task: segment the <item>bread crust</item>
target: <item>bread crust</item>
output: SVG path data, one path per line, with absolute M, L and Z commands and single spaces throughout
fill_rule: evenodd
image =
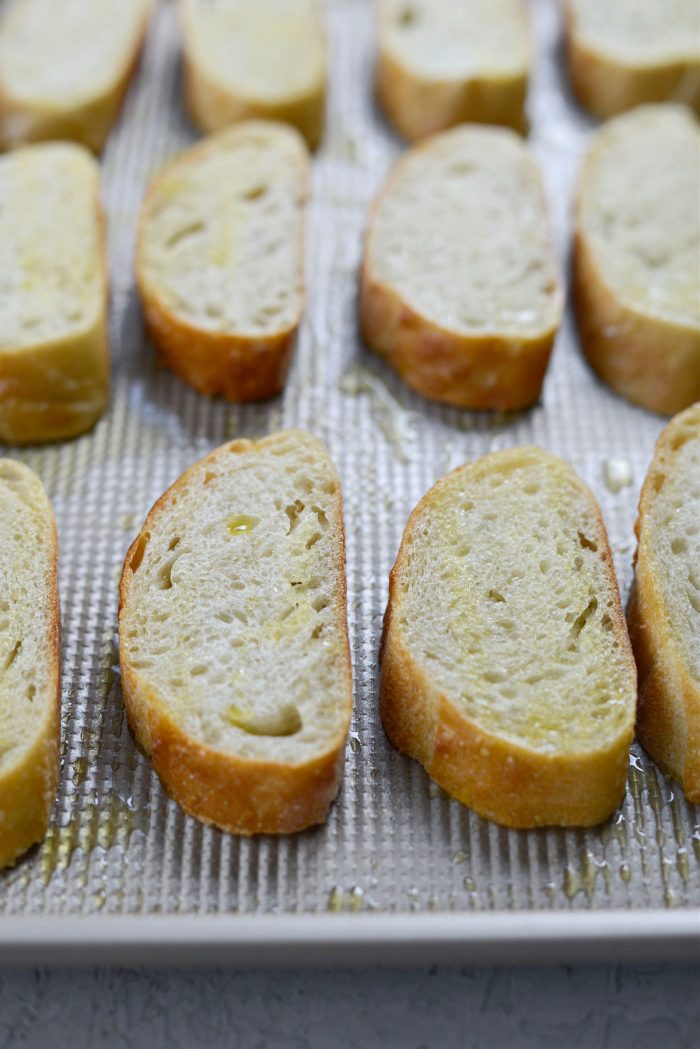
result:
M 19 468 L 31 476 L 37 499 L 41 501 L 46 523 L 45 535 L 49 553 L 46 583 L 48 594 L 48 612 L 46 626 L 46 638 L 50 653 L 50 674 L 44 685 L 44 719 L 36 736 L 19 756 L 15 764 L 0 773 L 0 868 L 11 866 L 19 860 L 29 848 L 44 838 L 57 791 L 59 775 L 60 709 L 60 615 L 58 593 L 58 552 L 56 524 L 51 506 L 38 478 L 22 464 L 10 461 L 15 469 Z
M 592 368 L 612 389 L 634 403 L 660 414 L 674 414 L 700 399 L 700 328 L 627 305 L 606 283 L 583 219 L 581 198 L 589 164 L 596 148 L 594 144 L 583 168 L 580 179 L 573 237 L 573 299 L 581 346 Z
M 360 281 L 359 310 L 361 333 L 367 345 L 390 364 L 413 390 L 432 400 L 462 408 L 477 410 L 517 411 L 532 406 L 539 399 L 561 317 L 563 298 L 561 287 L 557 281 L 557 322 L 539 335 L 516 337 L 496 333 L 473 335 L 448 329 L 421 314 L 390 285 L 381 280 L 371 269 L 372 237 L 376 218 L 385 199 L 390 196 L 404 166 L 418 150 L 429 148 L 434 139 L 425 139 L 398 162 L 373 207 L 367 232 Z M 545 213 L 544 194 L 541 190 L 542 209 Z M 556 271 L 552 248 L 552 268 Z
M 136 278 L 148 334 L 158 353 L 159 360 L 182 380 L 200 393 L 210 396 L 223 395 L 229 402 L 238 403 L 268 399 L 278 394 L 284 386 L 303 309 L 303 296 L 293 323 L 268 334 L 227 333 L 198 327 L 170 307 L 148 277 L 144 260 L 144 244 L 146 233 L 146 217 L 160 196 L 162 182 L 175 171 L 187 167 L 218 147 L 219 135 L 214 135 L 188 150 L 152 182 L 142 206 L 137 239 Z M 309 175 L 307 165 L 302 175 L 304 187 L 299 206 L 304 211 L 307 197 Z M 302 260 L 304 235 L 302 230 L 300 253 Z
M 106 220 L 99 194 L 99 177 L 96 170 L 93 203 L 98 232 L 98 260 L 103 291 L 100 304 L 90 323 L 73 333 L 39 343 L 32 347 L 4 348 L 0 345 L 0 440 L 15 445 L 66 440 L 87 432 L 97 423 L 109 400 L 110 374 L 110 353 L 108 329 L 109 284 L 106 237 Z
M 29 105 L 13 95 L 0 78 L 0 150 L 11 149 L 22 143 L 56 140 L 72 141 L 83 145 L 95 153 L 100 153 L 118 116 L 127 91 L 139 63 L 148 29 L 153 0 L 147 0 L 144 10 L 141 29 L 136 36 L 126 64 L 108 91 L 83 103 L 73 110 L 61 110 L 51 107 L 49 99 L 44 107 Z
M 644 748 L 665 773 L 680 782 L 689 802 L 700 805 L 700 687 L 693 677 L 672 629 L 662 582 L 651 545 L 647 518 L 673 460 L 675 441 L 683 441 L 685 435 L 700 434 L 700 402 L 671 420 L 660 436 L 641 493 L 635 531 L 638 543 L 635 559 L 635 583 L 628 610 L 628 625 L 639 673 L 639 696 L 637 714 L 637 735 Z
M 325 73 L 311 91 L 271 103 L 239 94 L 222 85 L 205 65 L 197 60 L 190 45 L 190 32 L 186 8 L 188 0 L 178 0 L 178 12 L 183 41 L 183 59 L 186 109 L 193 124 L 204 133 L 216 132 L 233 123 L 249 119 L 280 121 L 295 127 L 305 139 L 309 148 L 313 151 L 320 143 L 324 133 L 326 98 L 326 80 Z M 317 16 L 320 29 L 322 25 L 317 4 Z
M 386 45 L 379 15 L 378 37 L 379 41 L 376 72 L 376 92 L 379 103 L 390 123 L 401 136 L 411 142 L 463 123 L 495 124 L 509 127 L 523 134 L 527 128 L 525 109 L 529 78 L 529 67 L 520 73 L 468 75 L 458 79 L 437 79 L 423 77 L 397 58 Z M 528 32 L 527 14 L 524 5 L 519 2 L 524 32 Z
M 418 760 L 429 774 L 449 794 L 484 817 L 512 829 L 548 826 L 594 826 L 607 819 L 620 803 L 625 791 L 629 749 L 633 736 L 631 709 L 629 725 L 609 747 L 581 754 L 544 754 L 488 730 L 458 710 L 411 656 L 394 613 L 400 605 L 404 557 L 425 508 L 451 477 L 470 468 L 471 463 L 442 478 L 422 499 L 410 516 L 391 575 L 381 648 L 380 706 L 382 722 L 390 741 L 400 751 Z M 578 482 L 598 520 L 598 546 L 605 551 L 606 574 L 615 604 L 610 616 L 632 678 L 636 673 L 606 531 L 596 500 L 582 482 Z M 479 461 L 480 469 L 488 469 L 489 455 Z
M 347 687 L 346 717 L 343 729 L 325 754 L 298 765 L 243 758 L 214 749 L 188 736 L 169 715 L 162 695 L 146 684 L 130 664 L 121 645 L 120 654 L 123 693 L 129 724 L 140 749 L 149 757 L 166 790 L 188 814 L 231 833 L 243 835 L 294 833 L 324 822 L 330 805 L 340 791 L 346 739 L 352 707 L 352 674 L 346 610 L 345 539 L 340 483 L 333 522 L 339 537 L 337 565 L 339 584 L 336 592 L 337 628 L 346 641 L 341 658 Z M 236 440 L 218 449 L 186 471 L 155 504 L 127 554 L 120 583 L 119 620 L 121 629 L 133 576 L 132 563 L 151 533 L 158 528 L 158 517 L 174 493 L 180 493 L 194 473 L 205 463 L 236 454 L 265 450 L 280 435 L 272 435 L 258 441 Z
M 683 102 L 700 113 L 700 62 L 688 60 L 667 61 L 652 65 L 629 65 L 587 44 L 578 34 L 576 14 L 571 0 L 566 0 L 564 7 L 565 47 L 570 78 L 573 90 L 580 104 L 600 119 L 605 119 L 644 104 L 667 101 Z

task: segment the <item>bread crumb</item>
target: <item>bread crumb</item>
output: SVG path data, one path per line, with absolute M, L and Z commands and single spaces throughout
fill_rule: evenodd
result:
M 626 460 L 616 459 L 605 460 L 603 467 L 603 474 L 606 486 L 611 493 L 616 494 L 622 489 L 631 485 L 633 480 L 633 476 L 630 464 Z

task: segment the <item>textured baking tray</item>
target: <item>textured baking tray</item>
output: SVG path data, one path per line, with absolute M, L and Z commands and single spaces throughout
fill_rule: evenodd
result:
M 236 960 L 301 959 L 515 958 L 690 954 L 697 946 L 700 927 L 700 814 L 634 745 L 625 802 L 610 823 L 596 830 L 510 832 L 482 820 L 435 787 L 419 766 L 391 750 L 377 713 L 377 651 L 389 573 L 408 514 L 427 488 L 451 467 L 497 447 L 534 442 L 569 458 L 597 494 L 607 523 L 625 596 L 630 583 L 635 500 L 663 420 L 627 405 L 598 383 L 583 362 L 569 318 L 557 342 L 541 405 L 510 418 L 446 409 L 416 397 L 358 340 L 356 318 L 357 271 L 367 207 L 401 148 L 373 106 L 373 9 L 367 0 L 337 0 L 327 5 L 331 78 L 327 135 L 314 161 L 308 251 L 308 308 L 284 396 L 265 405 L 238 407 L 200 397 L 158 366 L 143 331 L 132 271 L 136 216 L 145 188 L 160 166 L 194 139 L 183 113 L 177 34 L 171 3 L 160 4 L 139 71 L 103 160 L 112 283 L 111 329 L 114 376 L 110 409 L 93 433 L 62 445 L 13 451 L 41 475 L 55 507 L 59 526 L 63 653 L 63 712 L 60 792 L 44 844 L 0 880 L 0 960 L 100 959 L 226 957 Z M 294 424 L 325 439 L 343 478 L 347 535 L 349 612 L 355 675 L 355 709 L 342 790 L 325 827 L 289 838 L 236 839 L 190 819 L 169 799 L 130 736 L 122 707 L 116 640 L 117 581 L 124 555 L 151 504 L 186 466 L 234 435 L 252 437 Z M 531 98 L 531 144 L 544 170 L 564 268 L 572 187 L 590 124 L 572 104 L 562 68 L 556 3 L 533 0 L 538 62 Z M 611 460 L 628 464 L 632 483 L 616 492 L 605 477 Z

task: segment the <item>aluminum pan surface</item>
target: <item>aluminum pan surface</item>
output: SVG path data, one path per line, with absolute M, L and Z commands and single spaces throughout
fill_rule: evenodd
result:
M 623 402 L 594 379 L 579 353 L 569 317 L 559 337 L 540 406 L 512 419 L 447 410 L 413 395 L 388 368 L 361 348 L 356 327 L 357 268 L 367 208 L 402 146 L 384 126 L 372 101 L 372 11 L 366 0 L 339 0 L 328 4 L 332 78 L 326 140 L 314 163 L 308 258 L 309 304 L 285 395 L 267 405 L 238 407 L 200 397 L 158 366 L 145 338 L 132 273 L 135 219 L 145 188 L 159 166 L 195 138 L 184 117 L 176 31 L 170 3 L 161 6 L 152 26 L 142 65 L 103 159 L 112 279 L 111 327 L 114 374 L 111 408 L 92 434 L 62 445 L 13 452 L 40 473 L 56 509 L 60 535 L 63 636 L 63 725 L 61 790 L 45 842 L 13 870 L 0 876 L 0 913 L 12 915 L 275 913 L 554 910 L 690 907 L 700 899 L 700 815 L 634 745 L 626 801 L 612 822 L 597 830 L 510 832 L 482 820 L 437 789 L 418 765 L 391 750 L 377 715 L 377 650 L 389 574 L 408 513 L 431 484 L 451 467 L 494 448 L 534 442 L 570 459 L 602 503 L 625 596 L 630 582 L 635 502 L 662 420 Z M 128 732 L 121 700 L 115 635 L 118 577 L 125 552 L 154 500 L 191 462 L 232 436 L 257 436 L 291 424 L 306 427 L 326 441 L 343 478 L 347 532 L 349 608 L 356 687 L 354 717 L 342 792 L 324 828 L 286 839 L 238 840 L 195 822 L 168 799 Z M 532 146 L 544 169 L 564 267 L 572 185 L 591 124 L 572 105 L 561 66 L 555 0 L 532 0 L 539 59 L 531 100 Z M 615 493 L 604 481 L 605 464 L 612 459 L 630 464 L 633 483 Z

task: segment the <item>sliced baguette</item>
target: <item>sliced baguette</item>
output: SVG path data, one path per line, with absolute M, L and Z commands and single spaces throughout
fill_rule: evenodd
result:
M 390 593 L 384 628 L 381 685 L 381 717 L 389 738 L 399 750 L 415 758 L 446 791 L 484 816 L 510 827 L 598 824 L 612 813 L 623 797 L 634 722 L 636 675 L 605 528 L 595 499 L 566 462 L 537 448 L 518 448 L 491 454 L 451 473 L 428 492 L 410 517 L 390 580 Z
M 191 118 L 197 127 L 206 132 L 217 131 L 236 121 L 251 118 L 278 120 L 296 126 L 312 149 L 320 142 L 323 133 L 326 87 L 326 46 L 317 0 L 216 0 L 178 0 L 184 55 L 186 100 Z
M 303 306 L 303 250 L 305 206 L 308 178 L 308 153 L 298 132 L 282 124 L 252 121 L 236 125 L 196 145 L 171 165 L 156 179 L 147 196 L 141 214 L 136 265 L 137 279 L 148 330 L 162 361 L 184 381 L 205 395 L 221 394 L 235 403 L 272 397 L 283 387 Z
M 20 143 L 52 139 L 76 141 L 95 151 L 101 149 L 114 122 L 140 53 L 153 0 L 11 0 L 0 23 L 0 148 L 10 148 Z
M 14 460 L 0 459 L 0 868 L 13 864 L 29 847 L 43 839 L 57 790 L 60 725 L 59 613 L 57 586 L 57 538 L 53 511 L 40 481 L 30 469 Z
M 646 103 L 673 101 L 690 105 L 700 112 L 700 7 L 696 0 L 583 0 L 565 0 L 566 45 L 569 69 L 573 88 L 580 102 L 596 116 L 607 118 Z
M 700 130 L 690 111 L 682 107 L 665 105 L 644 107 L 610 121 L 593 136 L 580 181 L 574 236 L 574 299 L 582 346 L 592 367 L 616 392 L 651 410 L 671 415 L 700 398 Z
M 527 15 L 522 0 L 396 0 L 379 0 L 377 87 L 379 101 L 392 125 L 406 138 L 413 141 L 461 123 L 501 124 L 522 131 L 525 127 L 525 104 L 532 59 Z
M 513 410 L 529 407 L 539 398 L 554 339 L 561 320 L 563 298 L 554 259 L 539 172 L 518 136 L 505 129 L 468 127 L 445 132 L 413 148 L 397 165 L 375 207 L 366 240 L 360 292 L 361 325 L 366 343 L 391 364 L 411 387 L 427 397 L 463 408 Z
M 323 445 L 308 434 L 291 430 L 253 442 L 242 440 L 223 446 L 189 469 L 154 506 L 126 558 L 120 589 L 120 654 L 125 703 L 133 733 L 169 792 L 189 814 L 233 833 L 290 833 L 322 822 L 338 790 L 352 702 L 351 670 L 347 630 L 344 537 L 339 479 Z
M 107 325 L 107 283 L 103 217 L 100 204 L 98 166 L 84 147 L 61 142 L 23 147 L 0 158 L 0 442 L 21 443 L 63 439 L 84 432 L 93 425 L 107 404 L 109 385 L 109 359 Z
M 680 781 L 690 803 L 700 804 L 700 402 L 674 418 L 661 435 L 641 495 L 636 531 L 638 539 L 634 590 L 628 613 L 630 633 L 639 671 L 639 693 L 637 732 L 640 742 L 665 773 Z

